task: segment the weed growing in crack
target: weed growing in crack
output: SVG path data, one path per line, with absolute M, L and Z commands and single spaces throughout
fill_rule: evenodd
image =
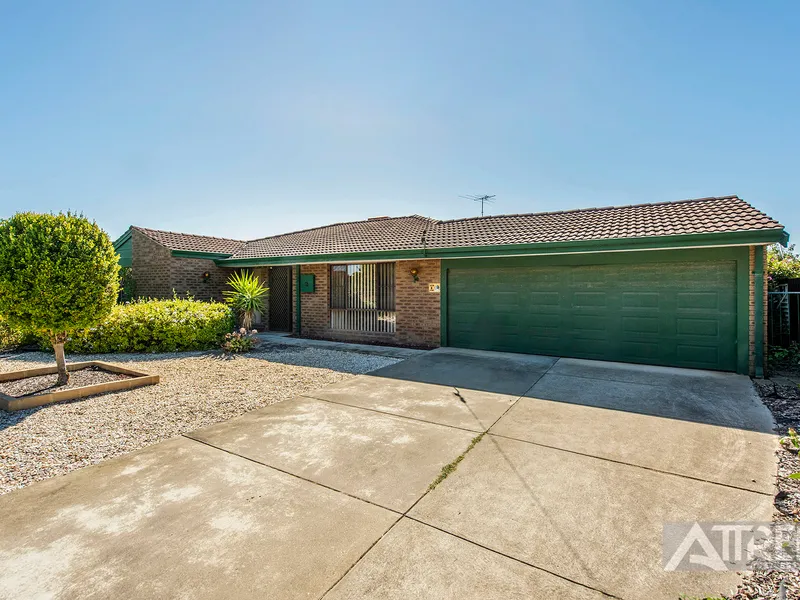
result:
M 451 473 L 455 471 L 458 465 L 464 458 L 481 440 L 484 436 L 486 432 L 484 432 L 472 439 L 470 443 L 463 453 L 451 462 L 442 468 L 439 475 L 428 487 L 428 491 L 432 491 L 439 484 L 447 478 Z

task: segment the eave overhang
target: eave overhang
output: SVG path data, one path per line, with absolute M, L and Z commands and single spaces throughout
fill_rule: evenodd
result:
M 442 259 L 559 254 L 677 249 L 771 244 L 778 243 L 786 247 L 790 235 L 783 229 L 764 229 L 734 232 L 627 238 L 524 244 L 490 245 L 447 248 L 426 248 L 399 250 L 246 258 L 216 258 L 215 263 L 222 267 L 246 267 L 324 263 L 368 262 L 427 259 Z
M 118 238 L 111 243 L 116 251 L 120 247 L 132 237 L 131 229 L 130 227 Z
M 232 255 L 228 253 L 204 252 L 180 250 L 171 250 L 171 256 L 179 258 L 190 258 L 214 260 L 215 261 L 228 258 Z

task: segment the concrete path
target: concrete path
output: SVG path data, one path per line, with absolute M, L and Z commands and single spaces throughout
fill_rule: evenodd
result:
M 427 350 L 368 344 L 363 344 L 292 337 L 291 333 L 273 332 L 263 332 L 256 335 L 259 340 L 260 348 L 266 348 L 278 346 L 291 346 L 307 348 L 319 348 L 331 350 L 336 350 L 403 359 L 411 358 L 425 354 Z
M 734 375 L 543 357 L 441 349 L 143 450 L 0 497 L 0 598 L 89 598 L 124 597 L 392 599 L 427 598 L 529 599 L 676 598 L 681 594 L 703 597 L 731 591 L 739 580 L 734 573 L 666 572 L 662 569 L 661 528 L 667 522 L 770 520 L 775 444 L 770 414 L 754 394 L 749 378 Z M 462 455 L 476 435 L 485 434 L 447 478 L 429 491 L 443 467 Z

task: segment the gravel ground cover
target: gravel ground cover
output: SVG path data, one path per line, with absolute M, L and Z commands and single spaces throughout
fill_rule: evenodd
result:
M 342 351 L 292 346 L 273 346 L 259 351 L 227 358 L 216 353 L 128 354 L 72 357 L 71 360 L 102 360 L 160 376 L 161 384 L 9 413 L 0 410 L 0 494 L 116 456 L 210 424 L 232 418 L 246 412 L 400 361 L 393 358 Z M 0 358 L 0 372 L 55 364 L 52 355 L 41 353 L 24 353 Z
M 109 372 L 96 367 L 89 367 L 76 371 L 71 371 L 68 383 L 63 386 L 56 387 L 58 374 L 37 376 L 4 382 L 0 382 L 0 392 L 10 396 L 17 397 L 28 395 L 36 395 L 85 386 L 110 382 L 130 378 L 131 376 L 124 374 Z
M 752 572 L 743 574 L 743 581 L 734 595 L 726 598 L 730 600 L 800 600 L 800 572 L 780 572 L 772 570 L 756 570 Z M 800 524 L 800 481 L 789 479 L 789 475 L 800 471 L 800 460 L 797 453 L 787 444 L 782 444 L 777 452 L 778 464 L 777 491 L 774 501 L 775 511 L 773 517 L 774 523 L 791 523 Z M 771 411 L 775 420 L 777 433 L 784 437 L 790 427 L 800 431 L 800 392 L 795 385 L 786 385 L 786 381 L 755 380 L 755 385 L 764 403 Z

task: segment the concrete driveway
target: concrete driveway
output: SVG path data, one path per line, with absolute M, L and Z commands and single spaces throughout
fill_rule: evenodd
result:
M 543 357 L 442 349 L 148 448 L 105 463 L 33 485 L 0 498 L 0 598 L 355 598 L 547 598 L 676 598 L 681 593 L 703 597 L 733 590 L 738 580 L 734 573 L 666 572 L 662 569 L 661 526 L 668 522 L 770 520 L 775 466 L 771 416 L 755 394 L 748 378 L 736 375 Z M 461 456 L 476 436 L 488 431 L 445 480 L 429 491 L 443 467 Z

